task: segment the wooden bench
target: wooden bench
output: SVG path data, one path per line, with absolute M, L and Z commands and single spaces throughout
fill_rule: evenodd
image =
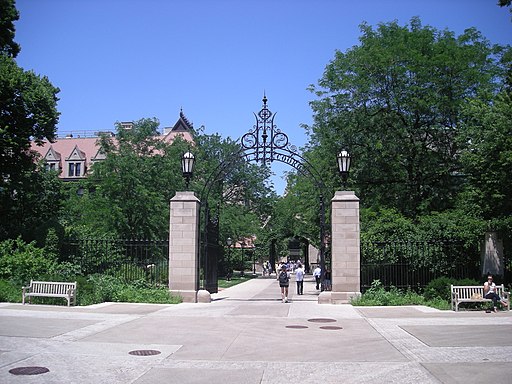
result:
M 27 297 L 30 304 L 31 297 L 61 297 L 66 299 L 68 306 L 76 304 L 76 294 L 77 282 L 56 282 L 34 281 L 31 280 L 29 287 L 22 287 L 22 303 L 25 304 L 25 298 Z
M 457 311 L 460 303 L 468 303 L 489 302 L 493 300 L 484 298 L 483 291 L 483 286 L 457 286 L 451 285 L 451 309 Z M 503 284 L 499 285 L 496 285 L 496 292 L 502 300 L 506 300 L 507 304 L 507 310 L 510 310 L 510 293 L 506 291 Z

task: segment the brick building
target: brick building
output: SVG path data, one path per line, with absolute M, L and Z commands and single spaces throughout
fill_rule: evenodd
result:
M 101 134 L 108 134 L 115 138 L 114 132 L 97 132 L 93 135 L 87 138 L 87 132 L 84 136 L 73 134 L 68 134 L 63 137 L 59 137 L 52 143 L 45 141 L 41 147 L 32 141 L 31 149 L 38 153 L 41 159 L 44 159 L 47 169 L 58 170 L 60 178 L 66 181 L 70 181 L 82 179 L 87 177 L 93 164 L 98 161 L 105 159 L 105 154 L 102 153 L 99 147 L 98 141 Z M 193 127 L 181 110 L 179 118 L 173 127 L 164 128 L 164 132 L 158 137 L 166 142 L 171 143 L 177 136 L 181 136 L 185 141 L 193 142 Z M 129 129 L 134 126 L 132 122 L 122 122 L 121 127 L 125 129 Z

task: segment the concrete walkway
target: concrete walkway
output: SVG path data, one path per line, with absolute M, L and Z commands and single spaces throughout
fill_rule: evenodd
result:
M 291 284 L 290 304 L 281 303 L 278 282 L 271 278 L 254 279 L 213 295 L 213 303 L 168 305 L 107 303 L 86 307 L 45 306 L 2 303 L 0 307 L 0 383 L 149 383 L 245 383 L 465 383 L 510 383 L 512 375 L 512 313 L 504 312 L 487 314 L 483 311 L 440 311 L 424 307 L 353 307 L 349 305 L 319 305 L 313 280 L 309 275 L 302 296 L 295 295 L 295 284 Z M 15 375 L 9 370 L 27 367 L 45 367 L 49 372 L 36 375 Z

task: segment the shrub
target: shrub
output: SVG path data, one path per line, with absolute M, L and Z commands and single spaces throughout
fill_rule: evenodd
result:
M 451 296 L 450 285 L 480 285 L 480 282 L 472 279 L 461 279 L 459 280 L 451 278 L 445 277 L 441 277 L 430 281 L 424 291 L 424 296 L 426 300 L 433 300 L 438 298 L 450 302 L 451 300 Z
M 146 276 L 146 272 L 144 268 L 138 266 L 133 264 L 123 264 L 119 266 L 111 268 L 106 271 L 106 274 L 110 275 L 115 277 L 121 281 L 128 283 L 134 282 L 144 278 Z
M 5 280 L 0 280 L 0 302 L 21 302 L 22 295 L 22 291 L 20 286 L 16 285 L 9 281 Z
M 450 309 L 450 305 L 449 301 L 439 297 L 428 299 L 421 295 L 409 289 L 405 291 L 400 290 L 395 287 L 391 287 L 388 291 L 386 291 L 379 280 L 375 280 L 372 284 L 370 289 L 365 292 L 362 296 L 351 300 L 351 305 L 364 306 L 392 306 L 415 305 L 425 305 L 442 310 L 446 310 Z
M 31 279 L 37 279 L 46 274 L 51 273 L 55 270 L 56 262 L 54 258 L 45 254 L 44 250 L 36 247 L 34 242 L 26 244 L 21 238 L 15 240 L 9 239 L 0 243 L 0 279 L 5 279 L 10 280 L 14 283 L 19 285 L 28 284 Z
M 79 305 L 88 305 L 105 302 L 127 302 L 150 303 L 173 304 L 179 303 L 181 300 L 177 297 L 170 295 L 167 288 L 151 288 L 146 281 L 142 279 L 135 281 L 131 284 L 125 284 L 119 279 L 115 277 L 107 275 L 90 275 L 87 279 L 81 278 L 78 279 L 78 289 L 77 300 Z
M 367 306 L 390 306 L 413 305 L 422 305 L 426 303 L 423 297 L 415 292 L 408 290 L 404 292 L 392 286 L 387 292 L 379 280 L 374 280 L 371 285 L 371 286 L 360 298 L 356 298 L 351 301 L 352 305 Z
M 430 281 L 427 285 L 424 291 L 424 296 L 427 300 L 431 300 L 435 299 L 440 298 L 447 301 L 450 300 L 450 285 L 454 283 L 455 279 L 451 279 L 447 277 L 441 277 Z

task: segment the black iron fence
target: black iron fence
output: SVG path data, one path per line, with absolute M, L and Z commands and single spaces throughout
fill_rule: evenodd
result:
M 441 240 L 435 241 L 417 241 L 405 242 L 391 241 L 387 242 L 379 241 L 367 241 L 361 243 L 361 288 L 362 292 L 369 288 L 374 280 L 379 280 L 384 287 L 390 287 L 418 289 L 423 288 L 433 279 L 444 276 L 456 279 L 470 278 L 480 280 L 480 259 L 478 245 L 469 245 L 459 241 Z
M 61 251 L 61 261 L 72 263 L 79 266 L 82 274 L 87 275 L 98 273 L 115 276 L 127 282 L 143 281 L 152 285 L 168 285 L 168 275 L 169 245 L 168 240 L 126 240 L 104 239 L 81 239 L 79 240 L 68 240 L 64 242 Z
M 433 279 L 444 276 L 458 279 L 469 278 L 480 280 L 480 255 L 478 245 L 468 245 L 461 242 L 444 240 L 440 241 L 403 242 L 395 241 L 361 241 L 361 288 L 362 292 L 369 288 L 374 280 L 379 280 L 384 287 L 410 288 L 414 289 L 423 288 Z M 82 274 L 87 275 L 98 273 L 116 276 L 127 282 L 142 280 L 153 285 L 168 285 L 169 240 L 159 240 L 153 241 L 141 240 L 87 239 L 64 241 L 61 252 L 61 261 L 70 262 L 79 266 Z

